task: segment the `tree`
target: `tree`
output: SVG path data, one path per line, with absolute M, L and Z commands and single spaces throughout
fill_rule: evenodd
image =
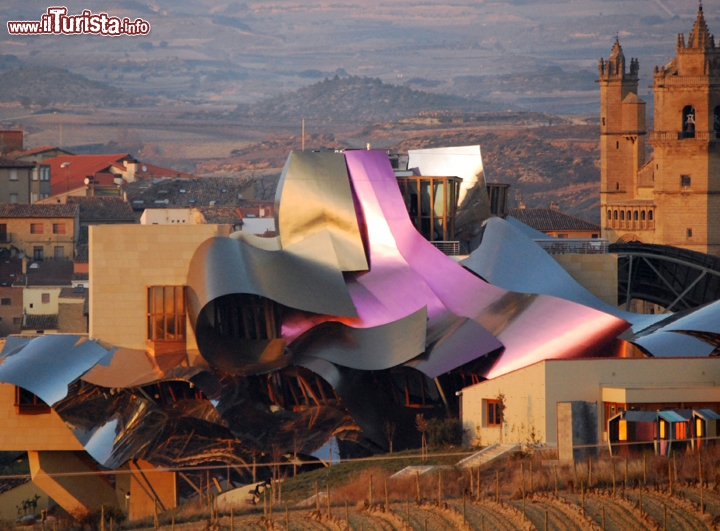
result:
M 500 433 L 500 437 L 499 439 L 502 444 L 503 441 L 503 431 L 504 417 L 504 413 L 506 406 L 505 397 L 504 393 L 500 392 L 496 397 L 497 403 L 497 417 L 499 425 Z

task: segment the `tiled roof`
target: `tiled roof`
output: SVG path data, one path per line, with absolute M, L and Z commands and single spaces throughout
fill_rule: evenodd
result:
M 76 281 L 90 280 L 89 279 L 89 273 L 85 272 L 77 272 L 72 274 L 72 276 L 71 280 Z
M 88 243 L 83 243 L 85 244 L 80 244 L 76 245 L 76 249 L 75 253 L 74 262 L 83 263 L 89 263 Z
M 88 294 L 86 289 L 82 287 L 75 287 L 73 288 L 62 288 L 59 297 L 61 298 L 82 299 L 86 298 Z
M 575 230 L 600 231 L 600 226 L 583 219 L 563 213 L 558 210 L 549 208 L 525 208 L 523 209 L 510 209 L 509 215 L 534 229 L 542 232 L 568 230 Z
M 119 164 L 123 167 L 122 160 L 134 160 L 128 152 L 118 154 L 84 155 L 63 155 L 47 159 L 43 164 L 50 166 L 51 186 L 51 195 L 55 195 L 84 186 L 84 178 L 92 176 L 107 169 L 114 164 Z M 66 167 L 61 166 L 67 163 Z
M 0 168 L 30 168 L 35 167 L 35 163 L 31 162 L 19 161 L 4 157 L 0 157 Z
M 70 196 L 66 199 L 68 204 L 77 204 L 79 207 L 80 222 L 88 223 L 99 222 L 116 222 L 135 223 L 135 217 L 132 208 L 129 203 L 118 197 L 98 197 Z
M 79 206 L 70 204 L 58 204 L 50 203 L 44 204 L 38 203 L 34 204 L 16 203 L 0 203 L 0 218 L 74 218 L 78 212 Z
M 189 178 L 190 174 L 167 168 L 165 168 L 145 163 L 140 163 L 137 168 L 135 174 L 136 179 L 143 179 L 174 178 Z
M 5 258 L 0 258 L 0 286 L 11 286 L 20 275 L 22 270 L 22 258 L 7 257 Z
M 222 206 L 218 207 L 198 207 L 197 209 L 202 215 L 206 223 L 211 224 L 232 224 L 230 225 L 242 224 L 242 215 L 238 207 L 230 206 Z
M 55 261 L 33 262 L 28 265 L 26 275 L 20 275 L 14 285 L 37 286 L 71 286 L 71 282 L 74 266 L 72 261 L 68 260 L 59 260 Z
M 7 156 L 14 159 L 23 158 L 34 155 L 44 153 L 44 152 L 56 150 L 65 152 L 65 153 L 69 154 L 71 153 L 56 146 L 44 145 L 46 146 L 39 146 L 22 151 L 14 151 Z
M 23 316 L 23 323 L 21 328 L 25 330 L 33 330 L 56 329 L 58 328 L 58 314 L 43 314 L 39 315 L 27 314 Z
M 177 179 L 165 179 L 153 182 L 149 181 L 137 181 L 127 184 L 125 188 L 127 198 L 133 209 L 142 211 L 147 208 L 189 208 L 205 206 L 210 206 L 210 201 L 215 201 L 215 206 L 241 206 L 245 200 L 237 195 L 247 194 L 247 189 L 255 185 L 232 177 L 203 177 L 201 178 Z

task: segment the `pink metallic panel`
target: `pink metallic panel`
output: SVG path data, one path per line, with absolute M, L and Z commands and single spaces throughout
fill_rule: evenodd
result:
M 474 319 L 497 338 L 494 342 L 489 334 L 468 347 L 487 352 L 496 348 L 498 339 L 506 349 L 487 377 L 494 377 L 545 359 L 591 356 L 630 326 L 625 321 L 590 308 L 550 296 L 513 293 L 485 283 L 438 250 L 418 233 L 411 223 L 386 154 L 380 151 L 352 151 L 345 154 L 351 180 L 364 214 L 369 236 L 372 274 L 378 257 L 380 263 L 403 264 L 411 269 L 402 276 L 385 281 L 381 278 L 366 282 L 362 274 L 356 277 L 357 282 L 374 294 L 378 288 L 395 299 L 395 308 L 400 311 L 417 303 L 420 296 L 427 301 L 429 318 L 434 317 L 445 309 L 457 315 Z M 411 279 L 411 286 L 422 286 L 407 299 L 403 296 L 405 278 Z M 351 288 L 359 316 L 363 314 L 362 306 L 370 301 L 357 299 Z

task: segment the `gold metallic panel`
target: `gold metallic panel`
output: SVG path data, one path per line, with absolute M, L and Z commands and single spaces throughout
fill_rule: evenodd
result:
M 277 190 L 276 226 L 282 247 L 286 249 L 322 231 L 328 231 L 331 246 L 327 251 L 334 251 L 341 271 L 363 271 L 368 269 L 368 264 L 356 213 L 344 155 L 340 153 L 322 153 L 295 151 L 290 154 L 280 179 Z

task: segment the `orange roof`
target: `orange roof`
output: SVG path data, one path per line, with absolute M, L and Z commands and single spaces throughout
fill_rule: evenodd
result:
M 107 170 L 111 167 L 124 168 L 122 161 L 135 159 L 128 153 L 119 154 L 83 155 L 63 155 L 46 160 L 43 164 L 50 166 L 51 189 L 51 195 L 59 194 L 83 186 L 85 177 L 94 177 L 98 173 Z M 61 165 L 68 163 L 65 167 Z
M 191 175 L 175 170 L 161 167 L 146 163 L 142 163 L 138 165 L 135 176 L 139 179 L 148 179 L 161 178 L 165 177 L 170 178 L 174 177 L 181 178 L 187 178 Z
M 8 158 L 16 158 L 22 156 L 26 156 L 53 150 L 57 149 L 61 149 L 56 146 L 46 145 L 44 146 L 40 146 L 22 151 L 14 151 L 8 154 Z

